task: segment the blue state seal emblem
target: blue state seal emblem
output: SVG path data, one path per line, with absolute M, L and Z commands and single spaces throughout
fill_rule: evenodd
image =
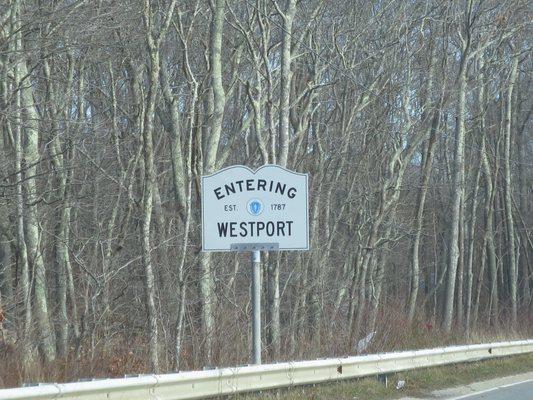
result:
M 249 201 L 247 205 L 247 209 L 250 214 L 254 216 L 258 216 L 259 215 L 263 212 L 263 207 L 264 209 L 262 202 L 258 199 L 253 198 Z

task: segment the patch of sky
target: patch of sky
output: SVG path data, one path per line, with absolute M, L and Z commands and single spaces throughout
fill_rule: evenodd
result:
M 411 164 L 415 166 L 421 166 L 422 160 L 422 153 L 418 151 L 413 155 L 413 157 L 411 160 Z

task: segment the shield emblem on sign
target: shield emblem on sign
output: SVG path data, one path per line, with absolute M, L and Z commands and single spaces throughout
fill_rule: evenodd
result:
M 256 199 L 252 199 L 248 204 L 248 210 L 250 214 L 256 216 L 262 213 L 263 207 L 262 203 L 258 200 Z

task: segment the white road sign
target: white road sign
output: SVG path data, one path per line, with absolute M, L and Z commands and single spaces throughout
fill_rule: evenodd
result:
M 294 172 L 275 165 L 265 165 L 254 171 L 247 167 L 238 165 L 226 168 L 213 174 L 202 177 L 202 250 L 207 251 L 225 251 L 242 249 L 244 245 L 261 245 L 264 249 L 295 250 L 309 250 L 308 198 L 308 175 Z

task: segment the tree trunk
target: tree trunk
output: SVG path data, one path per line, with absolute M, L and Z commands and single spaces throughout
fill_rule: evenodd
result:
M 511 153 L 512 117 L 513 92 L 518 70 L 519 57 L 516 54 L 513 59 L 507 92 L 505 115 L 505 128 L 504 132 L 505 136 L 504 145 L 504 171 L 505 215 L 507 227 L 508 242 L 509 266 L 510 297 L 511 301 L 511 320 L 513 328 L 517 328 L 517 312 L 518 302 L 517 293 L 518 267 L 516 251 L 515 234 L 512 206 Z
M 416 227 L 415 234 L 411 251 L 411 288 L 408 303 L 408 318 L 411 323 L 415 314 L 419 283 L 419 276 L 420 272 L 419 263 L 419 252 L 420 240 L 422 231 L 425 203 L 426 198 L 429 187 L 429 183 L 433 161 L 435 145 L 437 140 L 436 136 L 440 123 L 440 112 L 437 110 L 434 115 L 429 140 L 422 170 L 421 183 L 417 204 L 418 204 L 415 220 Z
M 34 345 L 32 342 L 32 323 L 33 319 L 31 303 L 31 287 L 27 245 L 24 229 L 25 223 L 25 204 L 23 190 L 24 175 L 22 170 L 23 150 L 23 121 L 21 95 L 19 90 L 15 95 L 15 105 L 17 109 L 14 122 L 15 149 L 16 196 L 17 218 L 17 237 L 18 259 L 20 274 L 20 287 L 19 292 L 22 296 L 18 299 L 22 307 L 19 313 L 23 315 L 23 324 L 22 341 L 24 349 L 23 354 L 23 360 L 24 368 L 29 368 L 34 360 Z M 21 41 L 20 22 L 18 19 L 18 10 L 14 10 L 12 18 L 15 19 L 14 30 L 17 31 L 16 48 L 18 52 L 22 51 L 21 47 L 22 43 Z M 21 86 L 21 70 L 15 66 L 14 71 L 14 80 L 17 87 Z
M 2 296 L 8 299 L 13 299 L 13 278 L 12 269 L 11 250 L 11 246 L 9 238 L 3 233 L 5 232 L 0 231 L 0 289 Z M 2 302 L 2 298 L 0 298 L 0 303 Z
M 57 289 L 56 295 L 57 299 L 59 317 L 56 326 L 56 341 L 58 354 L 60 358 L 66 358 L 68 351 L 69 325 L 69 321 L 67 313 L 67 270 L 70 269 L 69 244 L 70 220 L 69 187 L 68 171 L 65 167 L 65 161 L 63 155 L 63 151 L 59 136 L 60 130 L 58 123 L 61 117 L 57 108 L 57 100 L 55 95 L 49 62 L 46 59 L 43 63 L 44 74 L 47 82 L 47 95 L 49 102 L 49 116 L 51 123 L 52 136 L 50 145 L 51 153 L 51 158 L 57 175 L 59 198 L 61 202 L 61 207 L 58 213 L 58 223 L 56 227 L 55 254 L 55 262 Z M 73 68 L 70 64 L 67 79 L 67 87 L 70 89 L 73 77 Z M 70 100 L 65 103 L 70 104 Z
M 460 246 L 459 239 L 459 232 L 461 221 L 461 203 L 464 199 L 464 160 L 465 138 L 466 133 L 465 126 L 466 100 L 468 60 L 468 53 L 469 43 L 465 43 L 461 52 L 461 64 L 458 79 L 459 83 L 458 94 L 456 124 L 455 153 L 453 177 L 453 198 L 449 239 L 449 246 L 447 276 L 443 312 L 443 329 L 448 333 L 451 331 L 454 312 L 454 304 L 455 288 Z
M 473 284 L 473 269 L 474 251 L 475 235 L 477 216 L 477 211 L 480 179 L 482 167 L 480 160 L 478 167 L 475 180 L 471 211 L 471 219 L 469 227 L 467 241 L 468 247 L 468 251 L 467 253 L 468 257 L 466 269 L 467 273 L 467 282 L 466 305 L 466 312 L 465 329 L 467 337 L 470 335 L 471 325 L 472 296 Z
M 210 88 L 213 95 L 212 109 L 208 123 L 208 131 L 209 135 L 205 140 L 204 156 L 202 169 L 204 174 L 209 174 L 214 172 L 216 168 L 218 149 L 221 134 L 225 103 L 225 93 L 222 81 L 222 74 L 221 53 L 224 19 L 224 10 L 225 4 L 224 0 L 215 0 L 212 4 L 212 15 L 211 19 L 209 53 L 210 69 Z M 212 363 L 214 319 L 214 285 L 211 267 L 211 253 L 201 252 L 199 258 L 200 274 L 199 281 L 201 304 L 201 322 L 204 339 L 205 358 L 208 365 Z
M 149 64 L 148 68 L 149 80 L 148 92 L 146 102 L 142 135 L 143 141 L 144 181 L 142 207 L 143 211 L 142 228 L 142 262 L 144 270 L 144 285 L 149 331 L 149 355 L 150 371 L 156 374 L 159 370 L 158 341 L 158 330 L 157 311 L 155 303 L 155 278 L 152 265 L 151 232 L 151 225 L 155 182 L 156 178 L 155 174 L 153 140 L 155 109 L 159 71 L 159 51 L 152 36 L 152 25 L 153 21 L 150 8 L 150 1 L 146 0 L 143 19 L 145 24 L 149 55 Z
M 25 229 L 29 263 L 33 266 L 34 294 L 34 312 L 37 324 L 39 347 L 45 361 L 50 362 L 56 359 L 56 354 L 54 333 L 51 325 L 48 307 L 46 276 L 46 270 L 41 249 L 41 225 L 39 220 L 38 205 L 40 201 L 36 179 L 38 166 L 40 162 L 39 145 L 39 134 L 38 125 L 39 117 L 33 97 L 33 85 L 29 82 L 30 76 L 24 57 L 17 65 L 18 75 L 26 80 L 20 82 L 20 89 L 21 105 L 26 114 L 24 124 L 23 134 L 25 138 L 24 142 L 25 178 L 24 184 L 27 197 L 26 201 L 28 205 L 26 210 Z M 18 48 L 22 50 L 22 38 L 19 30 L 18 37 Z
M 497 156 L 494 170 L 494 174 L 491 173 L 491 168 L 487 154 L 486 138 L 487 136 L 485 118 L 486 98 L 485 91 L 484 65 L 482 55 L 479 60 L 479 90 L 478 99 L 480 115 L 480 131 L 482 135 L 480 149 L 480 154 L 485 187 L 484 215 L 485 223 L 483 242 L 484 246 L 483 253 L 486 253 L 488 265 L 488 271 L 490 275 L 490 303 L 489 323 L 498 325 L 499 303 L 497 273 L 497 263 L 496 250 L 494 240 L 494 199 L 497 179 L 495 178 L 493 183 L 493 176 L 496 177 L 498 173 L 499 158 Z M 477 296 L 479 300 L 481 288 L 482 281 L 480 281 Z M 476 316 L 479 306 L 479 301 L 476 301 Z
M 280 90 L 279 129 L 279 147 L 277 156 L 271 158 L 277 160 L 278 164 L 283 167 L 287 167 L 289 143 L 290 90 L 291 78 L 291 54 L 292 24 L 294 19 L 296 8 L 296 0 L 287 0 L 284 12 L 278 9 L 282 17 L 283 21 L 283 32 L 281 57 Z M 267 304 L 269 320 L 267 324 L 268 328 L 268 334 L 267 341 L 271 349 L 272 355 L 274 358 L 279 354 L 281 333 L 280 316 L 279 259 L 281 255 L 278 255 L 269 262 L 267 273 Z
M 289 127 L 290 105 L 291 71 L 291 56 L 292 27 L 296 9 L 296 0 L 286 0 L 285 11 L 278 10 L 282 16 L 283 24 L 282 49 L 281 52 L 280 95 L 279 148 L 279 155 L 277 158 L 279 164 L 283 167 L 287 166 L 289 147 Z

